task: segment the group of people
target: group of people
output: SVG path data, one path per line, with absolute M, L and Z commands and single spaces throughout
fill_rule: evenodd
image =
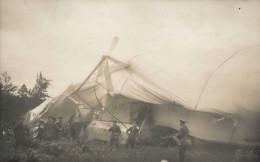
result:
M 49 116 L 48 118 L 48 122 L 46 123 L 43 122 L 45 121 L 39 121 L 38 125 L 37 123 L 36 134 L 36 138 L 38 138 L 40 140 L 44 139 L 49 140 L 57 139 L 60 138 L 64 137 L 66 132 L 65 129 L 65 125 L 63 123 L 63 117 L 59 117 L 57 121 L 56 122 L 56 118 Z
M 73 127 L 70 126 L 69 134 L 66 126 L 63 122 L 63 117 L 59 117 L 57 122 L 55 118 L 50 116 L 47 123 L 42 122 L 44 121 L 39 121 L 37 125 L 37 128 L 35 132 L 36 134 L 36 139 L 43 140 L 52 140 L 59 139 L 68 135 L 73 136 Z M 190 145 L 189 130 L 187 126 L 185 125 L 186 121 L 184 120 L 180 120 L 180 129 L 178 133 L 176 135 L 172 137 L 176 142 L 177 140 L 179 150 L 178 155 L 179 153 L 179 161 L 182 162 L 184 161 L 185 154 L 187 150 Z M 20 147 L 18 146 L 22 146 L 24 147 L 28 141 L 28 137 L 30 137 L 30 133 L 29 128 L 25 125 L 23 125 L 23 120 L 22 120 L 14 127 L 15 147 L 16 148 Z M 133 123 L 133 126 L 132 126 L 125 131 L 128 136 L 125 147 L 128 148 L 130 145 L 132 149 L 133 148 L 134 148 L 139 137 L 139 129 L 136 124 L 137 123 Z M 117 149 L 119 148 L 119 141 L 121 137 L 121 130 L 119 126 L 117 125 L 117 121 L 113 121 L 113 125 L 107 130 L 111 133 L 110 136 L 110 146 L 111 148 L 114 144 Z
M 139 129 L 137 127 L 135 122 L 133 125 L 133 126 L 126 130 L 126 133 L 128 136 L 126 143 L 126 147 L 127 149 L 130 144 L 133 149 L 138 138 L 139 133 Z M 117 121 L 113 121 L 113 125 L 109 130 L 110 133 L 111 131 L 110 142 L 110 146 L 111 148 L 114 144 L 118 150 L 119 143 L 119 139 L 121 134 L 121 130 L 119 126 L 117 125 Z
M 16 123 L 14 125 L 12 129 L 12 133 L 8 136 L 12 136 L 14 140 L 14 148 L 16 149 L 28 147 L 37 141 L 48 141 L 64 139 L 65 138 L 73 140 L 78 140 L 77 135 L 79 136 L 79 132 L 77 133 L 77 129 L 75 125 L 73 124 L 65 124 L 63 121 L 63 117 L 59 117 L 57 118 L 50 116 L 49 115 L 47 123 L 42 120 L 38 121 L 37 121 L 33 127 L 31 126 L 29 127 L 22 122 L 24 122 L 24 118 L 23 117 Z
M 182 119 L 180 121 L 180 129 L 178 133 L 174 136 L 172 137 L 178 144 L 178 149 L 179 161 L 182 162 L 184 161 L 185 154 L 188 148 L 191 144 L 191 142 L 189 136 L 189 130 L 187 126 L 185 125 L 186 121 Z M 128 146 L 130 145 L 133 149 L 135 145 L 138 138 L 139 133 L 139 129 L 137 127 L 135 122 L 132 127 L 128 128 L 126 131 L 126 133 L 128 136 L 126 143 L 126 148 L 130 147 Z M 109 130 L 110 133 L 111 131 L 110 140 L 110 146 L 111 148 L 114 144 L 118 150 L 120 136 L 121 134 L 121 130 L 119 126 L 117 125 L 117 121 L 113 121 L 113 125 Z
M 12 132 L 15 142 L 15 146 L 14 144 L 15 149 L 22 147 L 22 148 L 30 144 L 34 139 L 39 140 L 54 140 L 63 138 L 68 136 L 68 134 L 74 134 L 68 132 L 73 132 L 73 128 L 70 126 L 71 127 L 66 127 L 66 126 L 63 122 L 63 117 L 58 117 L 58 119 L 55 118 L 51 116 L 49 116 L 47 122 L 41 121 L 37 121 L 36 126 L 34 127 L 30 127 L 30 128 L 26 125 L 23 124 L 24 119 L 23 117 L 15 124 L 14 125 L 13 130 L 13 134 Z

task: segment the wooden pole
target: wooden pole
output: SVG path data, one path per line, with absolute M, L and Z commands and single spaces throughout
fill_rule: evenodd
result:
M 92 71 L 89 75 L 78 88 L 74 93 L 77 93 L 87 81 L 97 69 L 102 63 L 104 61 L 106 57 L 104 56 L 103 56 L 99 63 L 97 65 Z

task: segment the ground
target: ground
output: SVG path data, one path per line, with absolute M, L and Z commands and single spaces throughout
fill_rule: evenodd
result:
M 87 162 L 155 162 L 159 162 L 164 159 L 170 162 L 177 162 L 178 147 L 169 147 L 142 145 L 137 145 L 137 147 L 133 149 L 125 149 L 124 145 L 120 146 L 119 151 L 114 148 L 109 148 L 108 143 L 103 141 L 87 141 L 83 144 L 79 144 L 77 141 L 73 141 L 66 139 L 61 140 L 49 142 L 43 141 L 36 141 L 28 147 L 15 150 L 12 142 L 5 143 L 5 147 L 1 147 L 1 152 L 0 161 L 15 161 L 38 162 L 45 161 L 64 162 L 68 161 L 73 162 L 73 161 L 78 162 L 82 161 Z M 218 147 L 208 146 L 202 145 L 204 146 L 199 146 L 193 147 L 188 151 L 186 157 L 185 162 L 251 162 L 259 160 L 256 155 L 249 151 L 244 151 L 239 152 L 238 148 L 230 147 L 223 147 L 225 146 Z

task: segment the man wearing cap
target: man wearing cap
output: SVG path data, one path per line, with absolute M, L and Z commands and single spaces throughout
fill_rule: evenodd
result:
M 133 126 L 128 129 L 127 129 L 126 133 L 128 136 L 128 138 L 126 142 L 126 147 L 127 149 L 130 143 L 132 149 L 133 147 L 134 149 L 134 146 L 138 137 L 139 130 L 136 126 L 136 123 L 133 123 Z
M 120 127 L 116 124 L 118 122 L 114 121 L 113 120 L 113 125 L 109 130 L 110 133 L 111 131 L 110 142 L 110 147 L 113 146 L 114 143 L 116 147 L 118 150 L 119 140 L 119 136 L 121 135 L 121 131 Z
M 44 123 L 45 125 L 44 121 L 39 121 L 39 123 L 38 128 L 36 132 L 37 132 L 37 137 L 39 140 L 43 140 L 44 138 Z
M 51 116 L 48 117 L 48 121 L 45 125 L 45 127 L 46 135 L 47 139 L 52 140 L 57 138 L 57 135 L 58 129 L 55 123 L 55 118 Z
M 180 122 L 180 127 L 181 125 L 179 132 L 176 134 L 178 135 L 176 135 L 180 142 L 178 143 L 179 145 L 179 161 L 182 162 L 184 161 L 184 157 L 185 153 L 186 152 L 189 145 L 189 141 L 188 143 L 189 137 L 189 130 L 187 126 L 185 125 L 186 121 L 183 119 L 181 119 Z
M 15 141 L 15 149 L 19 149 L 18 148 L 20 145 L 23 149 L 27 143 L 26 142 L 26 137 L 30 136 L 29 135 L 29 131 L 27 127 L 23 125 L 24 118 L 22 117 L 17 124 L 14 129 Z
M 56 122 L 56 126 L 57 126 L 59 133 L 58 131 L 59 135 L 60 138 L 64 136 L 64 130 L 63 121 L 63 117 L 58 117 L 58 121 Z

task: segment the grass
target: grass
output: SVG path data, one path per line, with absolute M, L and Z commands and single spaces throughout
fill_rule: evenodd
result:
M 138 145 L 133 149 L 125 149 L 123 145 L 121 145 L 118 151 L 117 149 L 108 147 L 108 143 L 100 141 L 88 141 L 83 145 L 79 144 L 76 141 L 62 140 L 61 141 L 45 142 L 35 142 L 36 146 L 35 144 L 32 148 L 21 149 L 17 151 L 14 150 L 12 142 L 6 144 L 4 151 L 2 148 L 0 159 L 2 161 L 9 161 L 14 160 L 18 161 L 35 162 L 45 161 L 64 162 L 84 162 L 151 162 L 159 162 L 163 159 L 167 160 L 170 162 L 178 162 L 178 147 L 167 147 L 169 148 L 158 146 Z M 192 148 L 187 152 L 185 162 L 253 162 L 259 159 L 253 154 L 251 156 L 247 151 L 243 150 L 242 152 L 237 151 L 237 148 L 227 147 L 217 147 L 213 145 L 211 146 L 198 146 Z M 82 149 L 84 145 L 88 147 L 84 152 Z

